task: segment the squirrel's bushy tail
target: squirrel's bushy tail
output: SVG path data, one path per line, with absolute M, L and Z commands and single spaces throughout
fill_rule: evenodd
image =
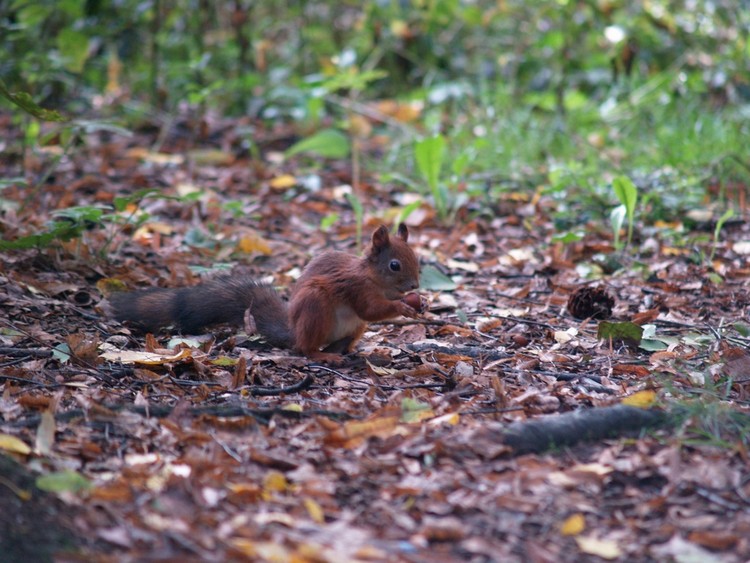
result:
M 250 309 L 257 331 L 273 345 L 280 347 L 293 347 L 293 337 L 288 325 L 287 305 L 279 296 L 272 286 L 244 278 L 225 276 L 193 287 L 173 289 L 155 288 L 137 292 L 117 293 L 110 296 L 109 301 L 113 316 L 119 321 L 127 321 L 144 330 L 153 332 L 164 326 L 174 325 L 185 333 L 197 333 L 208 326 L 221 323 L 244 325 L 246 310 Z

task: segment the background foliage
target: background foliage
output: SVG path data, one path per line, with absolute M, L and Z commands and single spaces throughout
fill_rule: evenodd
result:
M 130 128 L 145 116 L 210 112 L 293 124 L 302 137 L 328 125 L 355 136 L 362 100 L 394 100 L 418 109 L 381 121 L 392 147 L 384 159 L 364 160 L 367 171 L 387 170 L 382 179 L 419 192 L 434 202 L 444 220 L 462 208 L 482 212 L 501 192 L 542 190 L 562 198 L 576 192 L 594 213 L 614 203 L 610 179 L 623 173 L 654 194 L 642 202 L 657 220 L 680 208 L 702 205 L 706 197 L 723 202 L 733 187 L 748 182 L 748 160 L 740 151 L 746 135 L 750 82 L 748 75 L 750 14 L 733 0 L 565 1 L 554 2 L 429 0 L 325 1 L 236 1 L 220 3 L 197 0 L 38 1 L 4 0 L 0 2 L 0 32 L 4 38 L 5 57 L 0 62 L 0 78 L 10 92 L 28 93 L 39 105 L 79 117 L 113 118 Z M 426 182 L 414 161 L 413 140 L 437 134 L 447 141 L 438 184 Z M 36 131 L 20 111 L 13 118 L 27 130 L 26 141 L 33 143 Z M 561 217 L 561 227 L 569 226 L 570 218 Z

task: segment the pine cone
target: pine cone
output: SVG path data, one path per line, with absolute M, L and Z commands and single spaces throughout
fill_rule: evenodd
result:
M 615 300 L 604 288 L 600 287 L 583 286 L 574 291 L 570 296 L 567 306 L 568 312 L 574 317 L 578 319 L 585 319 L 589 318 L 602 319 L 608 319 L 611 315 Z

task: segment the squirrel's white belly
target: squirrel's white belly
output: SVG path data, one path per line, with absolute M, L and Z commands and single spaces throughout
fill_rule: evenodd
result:
M 346 305 L 338 305 L 335 310 L 335 325 L 329 340 L 334 342 L 351 335 L 357 333 L 364 322 L 356 313 L 352 308 Z

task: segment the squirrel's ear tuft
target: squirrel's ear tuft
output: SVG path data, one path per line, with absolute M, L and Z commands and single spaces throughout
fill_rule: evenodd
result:
M 409 234 L 407 226 L 403 223 L 400 223 L 398 229 L 397 234 L 404 242 L 408 242 L 408 236 Z
M 381 225 L 372 235 L 372 244 L 375 249 L 381 249 L 386 247 L 390 245 L 390 240 L 388 230 L 385 225 Z

